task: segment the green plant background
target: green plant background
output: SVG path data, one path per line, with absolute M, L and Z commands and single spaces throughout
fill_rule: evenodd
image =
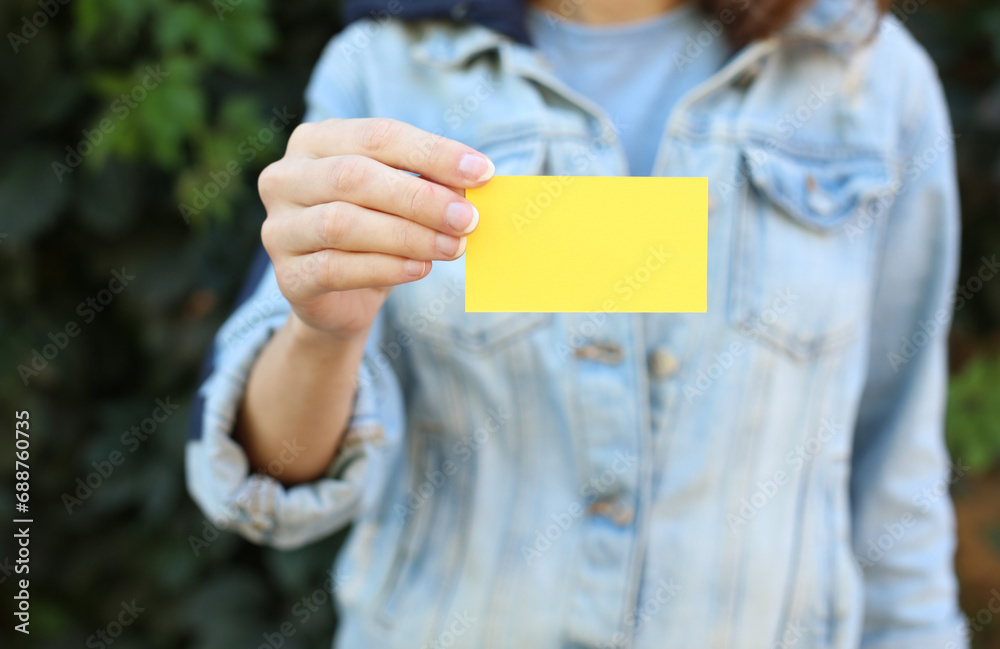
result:
M 244 648 L 260 646 L 287 621 L 295 630 L 282 647 L 327 647 L 336 622 L 328 602 L 310 612 L 301 599 L 326 600 L 322 586 L 338 538 L 290 553 L 255 547 L 225 532 L 194 552 L 189 538 L 203 535 L 205 521 L 183 489 L 183 452 L 190 399 L 202 355 L 231 304 L 258 239 L 263 210 L 255 195 L 255 175 L 282 151 L 290 126 L 262 145 L 257 145 L 274 109 L 302 117 L 302 90 L 320 50 L 339 26 L 337 1 L 215 0 L 70 0 L 46 26 L 21 42 L 8 37 L 23 32 L 23 18 L 39 11 L 38 0 L 7 0 L 0 8 L 0 144 L 0 409 L 3 430 L 0 475 L 5 495 L 13 483 L 13 411 L 31 411 L 32 633 L 28 644 L 3 622 L 0 639 L 4 646 L 79 647 L 116 617 L 124 600 L 145 609 L 114 643 L 114 647 Z M 997 1 L 909 1 L 900 10 L 937 62 L 951 102 L 959 152 L 964 218 L 962 279 L 970 278 L 1000 246 L 1000 10 Z M 953 453 L 972 468 L 954 483 L 961 535 L 959 558 L 964 608 L 974 617 L 1000 585 L 1000 281 L 987 284 L 956 316 L 948 437 Z M 157 397 L 183 405 L 133 451 L 120 436 L 152 413 Z M 91 496 L 68 508 L 64 496 L 116 450 L 126 458 Z M 81 328 L 44 370 L 24 378 L 17 370 L 71 321 Z M 136 276 L 103 310 L 78 311 L 78 305 L 107 288 L 113 268 Z M 12 538 L 6 531 L 0 539 L 0 579 L 5 620 L 14 591 Z M 232 162 L 240 166 L 220 193 L 187 219 L 179 212 Z M 131 92 L 157 66 L 166 76 L 124 115 L 120 94 Z M 112 125 L 75 168 L 67 147 L 82 154 L 84 133 L 101 125 Z M 990 624 L 974 635 L 977 647 L 1000 647 L 1000 624 Z M 0 518 L 12 519 L 13 497 L 0 498 Z M 58 179 L 52 162 L 68 165 Z

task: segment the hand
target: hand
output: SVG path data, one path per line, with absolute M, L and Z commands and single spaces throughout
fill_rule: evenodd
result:
M 292 133 L 284 156 L 261 172 L 258 189 L 268 214 L 262 228 L 262 241 L 274 265 L 279 287 L 292 306 L 294 316 L 309 329 L 349 338 L 368 331 L 392 286 L 421 279 L 429 273 L 433 260 L 454 260 L 465 252 L 467 235 L 478 225 L 478 212 L 464 197 L 464 189 L 483 185 L 493 176 L 494 163 L 470 147 L 393 119 L 338 119 L 302 124 Z

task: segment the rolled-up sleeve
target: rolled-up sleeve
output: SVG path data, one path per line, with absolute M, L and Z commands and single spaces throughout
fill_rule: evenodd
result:
M 947 337 L 954 301 L 959 235 L 958 202 L 951 129 L 941 88 L 929 60 L 911 105 L 917 116 L 912 122 L 904 148 L 904 180 L 888 219 L 876 296 L 868 375 L 856 429 L 851 484 L 854 550 L 863 572 L 865 611 L 862 642 L 863 649 L 959 649 L 967 646 L 964 620 L 959 609 L 953 563 L 956 535 L 953 507 L 948 494 L 950 463 L 943 432 L 947 384 Z
M 383 328 L 382 315 L 377 318 L 368 340 L 348 429 L 337 454 L 325 475 L 316 481 L 289 487 L 280 484 L 281 460 L 266 472 L 252 472 L 246 453 L 231 437 L 253 363 L 273 334 L 287 319 L 291 307 L 280 292 L 271 264 L 262 257 L 251 296 L 236 309 L 217 334 L 207 362 L 207 375 L 196 396 L 191 435 L 186 447 L 186 474 L 190 493 L 216 529 L 230 529 L 257 543 L 292 549 L 330 534 L 349 522 L 377 498 L 403 430 L 403 409 L 398 380 L 391 366 L 378 362 Z M 353 30 L 349 28 L 332 40 L 316 66 L 306 94 L 308 106 L 306 121 L 364 116 L 363 94 L 352 53 Z M 289 458 L 301 452 L 292 434 L 285 450 Z

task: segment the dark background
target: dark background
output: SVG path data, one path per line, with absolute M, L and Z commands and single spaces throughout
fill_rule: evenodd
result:
M 30 647 L 102 646 L 88 637 L 117 618 L 124 602 L 144 609 L 114 642 L 115 649 L 134 647 L 236 648 L 328 646 L 335 622 L 323 583 L 338 539 L 290 553 L 258 548 L 226 532 L 215 537 L 183 488 L 183 445 L 199 364 L 214 332 L 227 314 L 257 240 L 264 213 L 254 191 L 260 168 L 279 156 L 294 123 L 275 132 L 267 126 L 274 109 L 302 118 L 302 90 L 322 47 L 340 26 L 336 1 L 217 0 L 213 2 L 157 0 L 6 0 L 0 8 L 0 146 L 0 441 L 0 520 L 12 520 L 14 411 L 31 412 L 31 626 Z M 1000 648 L 1000 622 L 985 608 L 1000 577 L 1000 281 L 984 283 L 955 317 L 948 441 L 962 467 L 951 485 L 959 512 L 962 605 L 971 617 L 980 616 L 974 646 Z M 964 214 L 961 282 L 967 282 L 1000 247 L 1000 2 L 908 0 L 895 8 L 940 66 L 955 122 Z M 14 546 L 6 530 L 0 538 L 1 643 L 12 636 Z M 181 406 L 143 440 L 121 435 L 152 415 L 158 399 Z M 48 3 L 55 16 L 34 30 L 23 23 Z M 114 271 L 135 276 L 118 295 L 106 291 Z M 277 635 L 283 622 L 294 634 Z

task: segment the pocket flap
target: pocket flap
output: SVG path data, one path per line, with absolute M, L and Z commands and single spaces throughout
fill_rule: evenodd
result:
M 847 158 L 809 158 L 791 155 L 761 147 L 747 147 L 744 151 L 744 158 L 750 182 L 757 191 L 781 209 L 784 214 L 805 227 L 822 232 L 836 229 L 876 198 L 891 202 L 892 175 L 886 160 L 873 156 L 854 156 Z

